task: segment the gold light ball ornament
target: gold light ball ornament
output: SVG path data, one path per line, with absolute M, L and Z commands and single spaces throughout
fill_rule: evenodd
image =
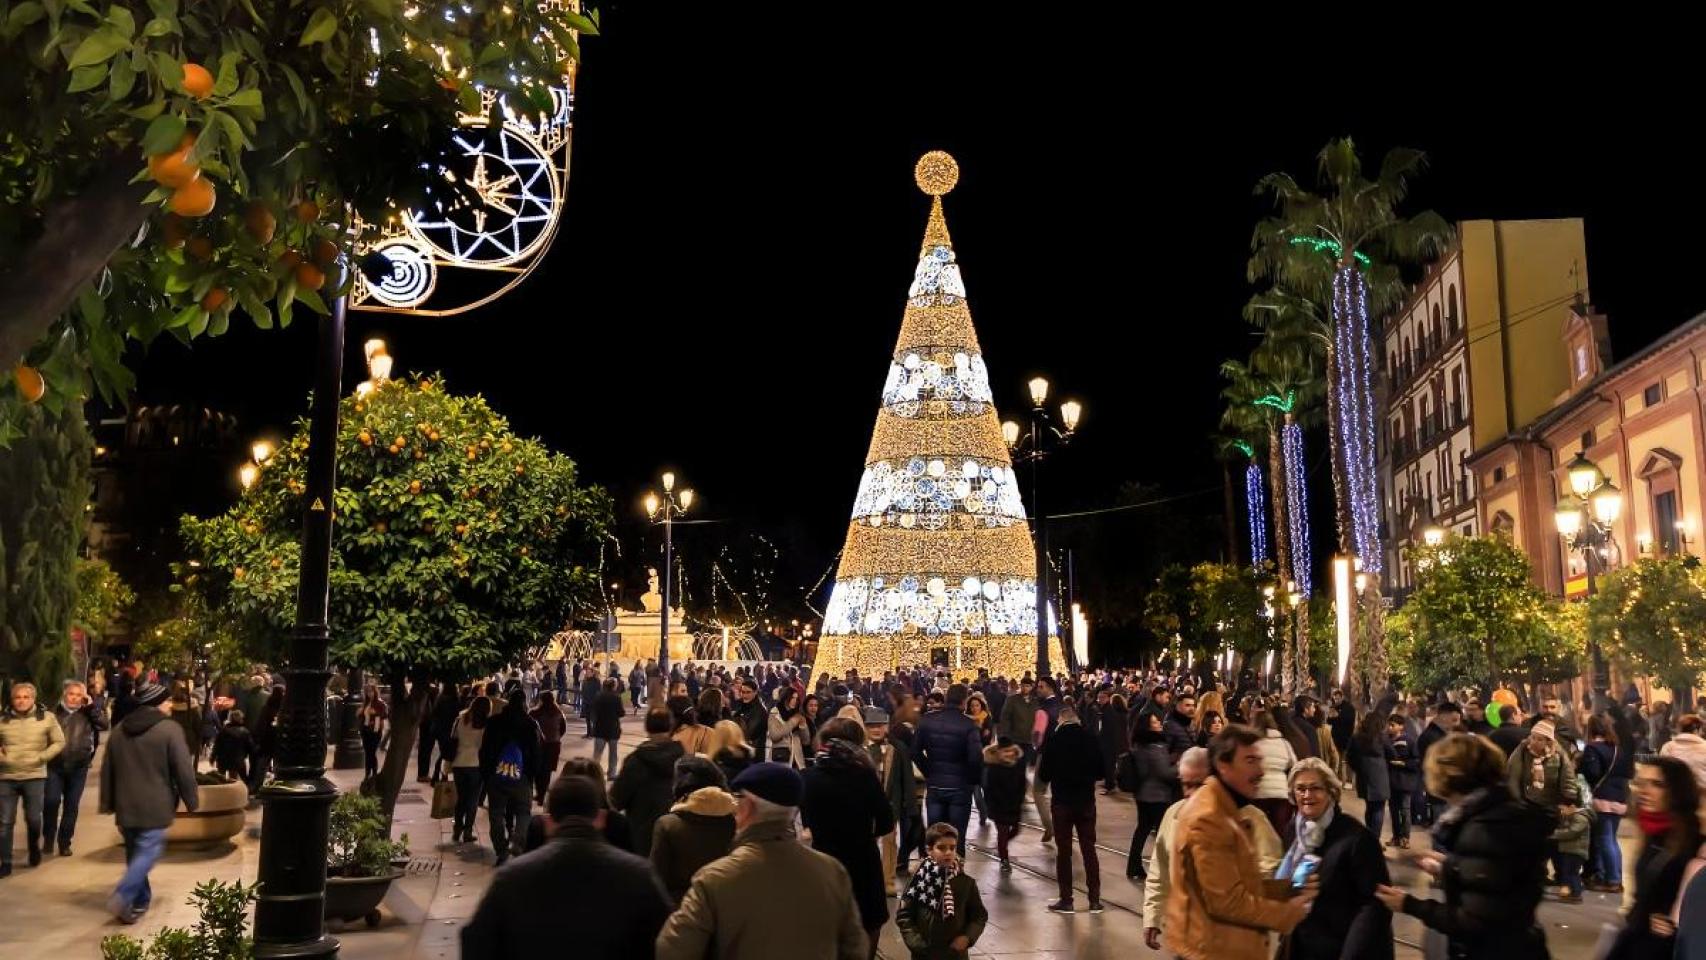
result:
M 946 152 L 937 150 L 928 152 L 920 158 L 915 166 L 915 180 L 919 188 L 926 194 L 939 197 L 951 191 L 957 183 L 959 172 L 956 161 Z

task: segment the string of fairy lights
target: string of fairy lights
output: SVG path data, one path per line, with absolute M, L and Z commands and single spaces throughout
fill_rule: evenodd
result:
M 1259 568 L 1270 561 L 1267 527 L 1265 485 L 1263 472 L 1259 464 L 1251 459 L 1245 470 L 1245 489 L 1252 565 Z
M 1333 304 L 1336 365 L 1333 387 L 1340 414 L 1341 429 L 1339 441 L 1344 447 L 1345 483 L 1350 515 L 1352 546 L 1365 571 L 1378 575 L 1382 566 L 1378 529 L 1378 500 L 1374 465 L 1375 433 L 1367 285 L 1361 271 L 1353 265 L 1342 266 L 1333 274 Z
M 1311 594 L 1312 582 L 1306 485 L 1302 428 L 1288 417 L 1288 421 L 1282 428 L 1281 435 L 1285 477 L 1285 487 L 1292 578 L 1296 584 L 1296 591 L 1306 598 Z

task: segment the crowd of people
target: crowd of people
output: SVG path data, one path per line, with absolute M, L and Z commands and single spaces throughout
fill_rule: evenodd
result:
M 1638 692 L 1575 704 L 1542 696 L 1532 717 L 1503 689 L 1491 696 L 1386 697 L 1360 708 L 1336 689 L 1281 698 L 1261 677 L 1178 671 L 1083 672 L 1072 676 L 953 678 L 939 667 L 813 679 L 792 665 L 620 667 L 588 663 L 537 664 L 462 685 L 429 685 L 420 704 L 416 777 L 450 792 L 453 842 L 472 844 L 482 805 L 498 874 L 463 935 L 464 956 L 502 956 L 537 939 L 573 938 L 593 955 L 629 956 L 640 942 L 664 957 L 795 954 L 869 958 L 890 921 L 915 957 L 965 957 L 988 917 L 977 884 L 963 868 L 973 813 L 993 834 L 992 856 L 1006 873 L 1028 804 L 1053 855 L 1057 892 L 1043 907 L 1058 914 L 1103 911 L 1097 796 L 1136 808 L 1124 871 L 1143 888 L 1142 929 L 1148 947 L 1184 958 L 1336 958 L 1392 956 L 1394 914 L 1410 914 L 1429 930 L 1429 956 L 1515 960 L 1548 955 L 1536 912 L 1543 899 L 1578 904 L 1585 889 L 1624 895 L 1625 922 L 1605 932 L 1598 956 L 1619 960 L 1698 958 L 1706 951 L 1706 877 L 1701 818 L 1706 778 L 1706 727 L 1699 716 L 1641 703 Z M 22 804 L 28 866 L 70 852 L 88 769 L 105 741 L 100 810 L 115 814 L 128 866 L 108 905 L 118 919 L 133 923 L 152 901 L 147 877 L 177 807 L 196 808 L 196 771 L 203 761 L 257 789 L 269 772 L 282 689 L 264 670 L 231 685 L 155 675 L 134 664 L 63 684 L 58 704 L 43 705 L 30 683 L 13 684 L 0 723 L 0 878 L 11 874 L 17 807 Z M 392 719 L 379 688 L 367 686 L 356 713 L 368 776 L 378 774 Z M 1433 878 L 1433 895 L 1394 886 L 1389 863 L 1401 859 Z M 598 879 L 572 904 L 541 901 L 569 877 Z M 573 716 L 594 748 L 590 759 L 561 757 Z M 1617 836 L 1625 817 L 1638 827 L 1640 854 L 1627 870 Z M 623 749 L 623 718 L 640 712 L 644 741 Z

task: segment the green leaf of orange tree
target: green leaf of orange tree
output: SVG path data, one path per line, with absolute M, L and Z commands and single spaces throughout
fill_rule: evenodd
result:
M 183 118 L 175 114 L 161 114 L 151 122 L 144 133 L 141 145 L 144 154 L 153 155 L 165 153 L 177 148 L 187 127 Z
M 129 40 L 113 27 L 105 26 L 89 34 L 77 47 L 66 64 L 68 68 L 74 70 L 81 67 L 104 62 L 129 46 Z
M 313 13 L 299 40 L 299 45 L 304 46 L 327 42 L 336 34 L 338 25 L 336 16 L 329 7 L 317 7 Z

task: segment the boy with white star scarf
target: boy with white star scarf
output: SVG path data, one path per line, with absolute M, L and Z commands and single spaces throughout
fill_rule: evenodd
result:
M 955 960 L 967 957 L 971 946 L 979 939 L 987 920 L 987 913 L 974 880 L 961 871 L 957 848 L 959 838 L 957 830 L 948 823 L 936 823 L 926 831 L 927 858 L 915 873 L 901 897 L 896 917 L 896 924 L 914 960 Z

